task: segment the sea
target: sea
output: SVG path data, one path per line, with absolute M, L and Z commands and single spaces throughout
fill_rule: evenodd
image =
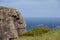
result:
M 40 25 L 41 26 L 42 25 L 43 26 L 47 26 L 53 29 L 57 29 L 55 28 L 60 27 L 60 18 L 46 18 L 42 17 L 44 18 L 34 17 L 28 17 L 30 18 L 25 18 L 26 26 L 26 30 L 29 30 Z

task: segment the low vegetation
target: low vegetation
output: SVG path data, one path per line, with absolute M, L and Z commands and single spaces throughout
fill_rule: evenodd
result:
M 29 34 L 32 31 L 34 30 L 35 32 L 34 32 L 35 34 L 34 34 L 35 36 L 22 36 L 21 38 L 18 38 L 14 40 L 60 40 L 60 28 L 57 29 L 56 30 L 52 30 L 50 28 L 47 27 L 47 28 L 43 28 L 42 26 L 41 28 L 34 28 L 31 30 L 25 33 L 25 34 Z M 38 36 L 36 30 L 43 30 L 44 29 L 44 30 L 50 30 L 46 32 L 45 31 L 42 31 L 42 33 L 41 33 L 42 35 L 41 35 L 38 33 L 39 35 Z M 48 29 L 47 29 L 48 28 Z M 40 32 L 41 32 L 41 31 Z M 37 36 L 36 36 L 37 35 Z
M 36 27 L 32 29 L 23 34 L 25 36 L 41 36 L 41 35 L 46 33 L 52 30 L 51 28 L 45 27 Z

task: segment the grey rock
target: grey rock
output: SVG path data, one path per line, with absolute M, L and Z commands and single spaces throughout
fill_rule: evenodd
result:
M 25 27 L 26 29 L 26 25 L 24 20 L 23 17 L 22 17 L 20 12 L 13 8 L 11 8 L 0 6 L 0 38 L 1 40 L 5 40 L 6 38 L 6 40 L 10 38 L 12 38 L 21 37 L 26 30 Z

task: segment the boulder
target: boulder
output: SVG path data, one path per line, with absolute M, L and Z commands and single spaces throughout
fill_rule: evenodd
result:
M 6 39 L 6 40 L 10 38 L 13 38 L 20 37 L 24 34 L 22 33 L 26 31 L 25 27 L 26 29 L 26 25 L 24 20 L 20 12 L 13 8 L 11 8 L 0 6 L 0 39 L 2 40 Z

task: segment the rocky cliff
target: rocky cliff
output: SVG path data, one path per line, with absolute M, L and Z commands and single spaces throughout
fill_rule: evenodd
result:
M 18 37 L 22 36 L 23 33 L 26 29 L 25 30 L 26 26 L 25 22 L 23 18 L 24 17 L 22 17 L 20 12 L 13 8 L 4 7 L 0 6 L 0 38 L 2 40 L 1 38 L 11 38 Z

